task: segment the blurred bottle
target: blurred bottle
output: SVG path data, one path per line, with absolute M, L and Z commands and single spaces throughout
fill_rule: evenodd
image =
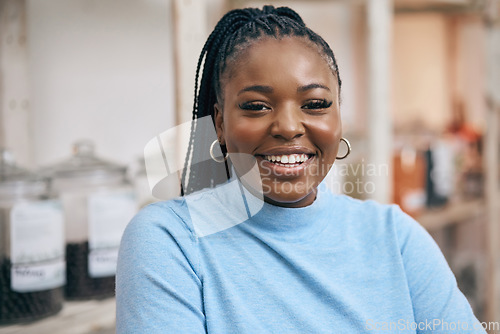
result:
M 63 286 L 65 282 L 64 241 L 64 226 L 61 206 L 58 201 L 47 199 L 48 185 L 47 180 L 16 166 L 12 155 L 7 151 L 0 148 L 0 323 L 25 322 L 30 321 L 54 314 L 61 310 L 63 299 Z
M 454 162 L 455 158 L 451 143 L 449 141 L 438 138 L 434 138 L 431 144 L 425 153 L 426 163 L 426 204 L 429 208 L 442 206 L 448 203 L 450 197 L 453 193 L 454 189 L 456 171 Z
M 119 245 L 123 231 L 128 223 L 137 211 L 137 204 L 134 192 L 126 177 L 126 168 L 96 157 L 93 143 L 89 141 L 79 141 L 73 145 L 73 155 L 64 161 L 43 170 L 44 174 L 51 178 L 51 193 L 60 197 L 63 205 L 66 227 L 67 281 L 65 293 L 67 299 L 78 299 L 101 298 L 114 295 L 116 264 Z
M 399 205 L 407 213 L 413 216 L 418 215 L 425 207 L 426 198 L 425 187 L 425 160 L 423 154 L 414 147 L 407 144 L 395 151 L 393 164 L 394 168 L 394 202 Z
M 484 180 L 482 162 L 482 137 L 480 132 L 475 129 L 472 125 L 467 122 L 464 103 L 460 100 L 456 98 L 453 111 L 453 117 L 447 132 L 449 136 L 452 136 L 455 142 L 457 155 L 456 167 L 457 183 L 456 187 L 460 196 L 464 199 L 469 199 L 483 196 L 484 190 Z

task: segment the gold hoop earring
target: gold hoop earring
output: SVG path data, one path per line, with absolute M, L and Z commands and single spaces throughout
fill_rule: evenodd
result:
M 350 142 L 345 138 L 343 137 L 339 140 L 345 142 L 346 146 L 347 146 L 347 150 L 346 154 L 340 157 L 337 156 L 336 159 L 341 160 L 346 158 L 351 152 L 351 147 Z
M 209 151 L 211 157 L 215 162 L 222 163 L 226 161 L 227 159 L 227 154 L 223 155 L 223 158 L 216 157 L 213 151 L 216 143 L 219 143 L 218 140 L 214 140 L 214 141 L 211 145 Z

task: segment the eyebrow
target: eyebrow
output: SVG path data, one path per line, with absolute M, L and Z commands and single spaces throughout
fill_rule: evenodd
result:
M 238 96 L 239 95 L 245 92 L 252 91 L 264 93 L 271 93 L 273 92 L 273 88 L 269 86 L 259 85 L 252 85 L 254 86 L 249 86 L 244 88 L 238 92 Z
M 238 92 L 238 95 L 243 94 L 241 93 L 252 91 L 264 93 L 271 93 L 275 90 L 270 86 L 258 85 L 252 85 L 254 86 L 249 86 L 244 88 Z M 297 88 L 297 92 L 304 92 L 308 90 L 320 88 L 320 89 L 324 89 L 328 91 L 330 91 L 330 90 L 327 86 L 317 83 L 312 83 L 307 85 L 301 86 Z
M 313 84 L 304 85 L 306 86 L 301 86 L 297 88 L 297 92 L 304 92 L 308 90 L 319 88 L 324 89 L 328 91 L 330 91 L 330 90 L 327 86 L 317 83 L 311 83 Z

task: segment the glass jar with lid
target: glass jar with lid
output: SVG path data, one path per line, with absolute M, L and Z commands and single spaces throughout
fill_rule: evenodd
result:
M 58 201 L 47 199 L 48 184 L 47 180 L 16 166 L 13 157 L 8 151 L 0 149 L 0 323 L 27 322 L 54 314 L 61 310 L 63 299 L 63 286 L 65 282 L 64 241 L 64 227 L 62 209 Z
M 93 142 L 88 141 L 80 141 L 74 144 L 72 157 L 49 168 L 44 169 L 43 173 L 51 179 L 51 194 L 59 197 L 63 206 L 66 228 L 66 250 L 67 274 L 65 294 L 67 299 L 80 299 L 103 298 L 114 295 L 116 264 L 119 245 L 125 227 L 137 211 L 137 205 L 132 186 L 128 182 L 126 178 L 126 168 L 99 158 L 95 155 Z

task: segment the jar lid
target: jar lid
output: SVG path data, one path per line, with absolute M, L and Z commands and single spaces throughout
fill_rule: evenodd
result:
M 44 195 L 47 190 L 47 181 L 38 175 L 18 166 L 17 165 L 11 152 L 0 147 L 0 199 L 4 199 L 8 198 L 12 199 L 26 197 L 38 197 Z
M 53 178 L 94 177 L 98 177 L 114 175 L 123 175 L 126 171 L 126 167 L 112 163 L 97 157 L 95 154 L 95 147 L 92 141 L 86 140 L 76 142 L 73 146 L 73 154 L 70 158 L 55 165 L 42 170 L 43 174 Z

